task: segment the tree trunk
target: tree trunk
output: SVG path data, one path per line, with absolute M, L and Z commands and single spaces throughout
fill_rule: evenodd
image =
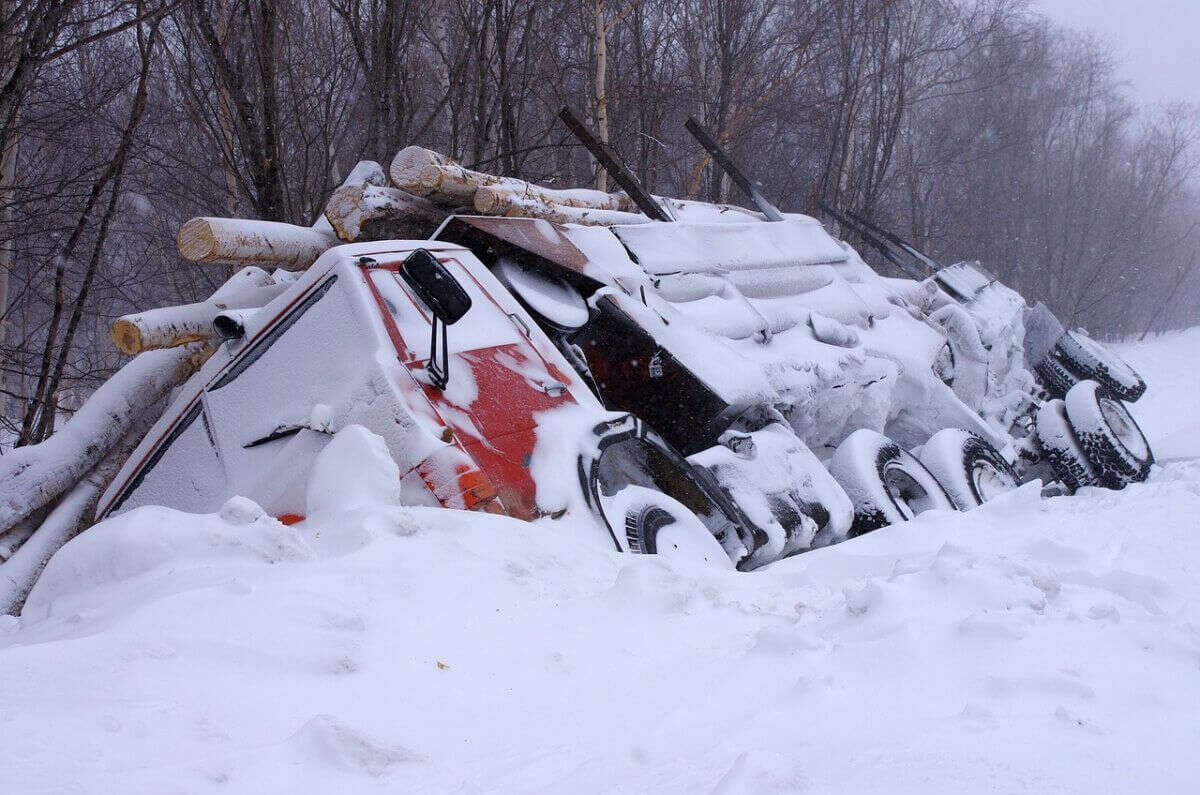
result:
M 608 103 L 606 86 L 607 66 L 607 30 L 604 0 L 594 0 L 594 39 L 596 55 L 595 87 L 596 101 L 596 126 L 599 140 L 607 146 L 609 142 Z M 596 189 L 603 192 L 608 191 L 608 173 L 603 167 L 598 167 L 595 180 Z
M 6 336 L 10 275 L 14 262 L 15 246 L 13 240 L 15 230 L 12 229 L 12 210 L 15 197 L 16 170 L 19 138 L 14 128 L 12 135 L 2 143 L 3 149 L 0 153 L 0 350 L 4 345 Z M 0 394 L 3 390 L 3 375 L 0 373 Z

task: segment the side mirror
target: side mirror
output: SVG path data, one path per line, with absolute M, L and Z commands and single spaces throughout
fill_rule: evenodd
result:
M 400 275 L 439 320 L 448 325 L 452 325 L 462 318 L 471 307 L 471 299 L 451 273 L 426 249 L 418 249 L 406 258 L 399 269 Z
M 432 312 L 430 357 L 426 368 L 432 385 L 439 390 L 445 390 L 449 380 L 449 351 L 447 335 L 447 327 L 461 319 L 471 309 L 471 299 L 451 273 L 426 249 L 418 249 L 406 258 L 399 269 L 399 274 L 410 287 Z

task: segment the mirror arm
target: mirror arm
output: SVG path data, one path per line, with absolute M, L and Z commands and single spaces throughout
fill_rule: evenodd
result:
M 427 368 L 432 385 L 437 389 L 444 391 L 449 381 L 448 326 L 437 314 L 433 312 L 431 324 L 431 345 L 430 356 Z M 439 325 L 441 330 L 440 362 L 439 356 L 438 333 Z

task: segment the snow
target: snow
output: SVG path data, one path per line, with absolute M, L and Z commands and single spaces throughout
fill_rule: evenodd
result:
M 1147 437 L 1157 460 L 1166 461 L 1200 455 L 1200 370 L 1200 326 L 1182 331 L 1171 332 L 1144 342 L 1131 342 L 1114 346 L 1117 353 L 1145 379 L 1148 385 L 1146 393 L 1135 403 L 1129 405 L 1129 410 Z
M 200 348 L 194 344 L 170 349 L 149 351 L 135 357 L 96 390 L 89 400 L 58 430 L 43 442 L 9 451 L 0 460 L 0 482 L 5 483 L 5 493 L 0 494 L 0 530 L 7 530 L 35 510 L 48 504 L 87 473 L 147 411 L 152 410 L 168 391 L 186 377 L 194 367 L 192 359 Z
M 496 264 L 494 272 L 507 288 L 519 295 L 535 312 L 561 328 L 572 330 L 582 327 L 589 320 L 588 305 L 578 291 L 561 279 L 548 276 L 538 271 L 523 268 L 512 259 L 502 258 Z
M 768 224 L 754 221 L 739 223 L 648 224 L 613 228 L 614 232 L 649 274 L 664 274 L 679 272 L 718 272 L 845 262 L 846 252 L 815 219 L 799 216 L 783 222 Z
M 344 429 L 325 450 L 308 487 L 325 501 L 322 515 L 287 528 L 241 497 L 198 516 L 149 505 L 112 518 L 71 541 L 52 560 L 20 618 L 0 622 L 0 792 L 405 792 L 482 791 L 975 793 L 980 792 L 1191 792 L 1200 766 L 1193 747 L 1200 732 L 1200 434 L 1194 433 L 1196 329 L 1121 348 L 1152 386 L 1133 410 L 1155 444 L 1172 446 L 1174 460 L 1120 493 L 1086 488 L 1076 496 L 1039 500 L 1036 484 L 1016 490 L 968 514 L 931 511 L 910 522 L 745 573 L 683 566 L 657 557 L 621 554 L 584 542 L 561 522 L 524 523 L 498 516 L 392 505 L 393 494 L 366 485 L 341 505 L 335 495 L 382 465 L 379 444 L 363 431 Z
M 314 459 L 306 495 L 307 515 L 316 519 L 326 515 L 378 505 L 400 505 L 400 471 L 388 451 L 386 441 L 359 425 L 350 425 L 337 433 Z

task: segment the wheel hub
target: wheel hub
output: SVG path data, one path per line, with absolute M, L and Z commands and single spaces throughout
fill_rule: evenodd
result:
M 1015 485 L 1011 478 L 1007 476 L 987 460 L 978 460 L 973 463 L 970 474 L 972 483 L 978 496 L 983 502 L 987 502 L 999 495 L 1011 490 Z
M 1144 437 L 1136 427 L 1123 404 L 1109 398 L 1101 397 L 1098 402 L 1102 416 L 1113 434 L 1120 443 L 1132 455 L 1140 461 L 1145 461 L 1150 454 L 1148 445 Z
M 883 480 L 887 493 L 906 520 L 912 519 L 916 515 L 934 506 L 927 490 L 906 471 L 896 463 L 889 463 L 885 468 Z

